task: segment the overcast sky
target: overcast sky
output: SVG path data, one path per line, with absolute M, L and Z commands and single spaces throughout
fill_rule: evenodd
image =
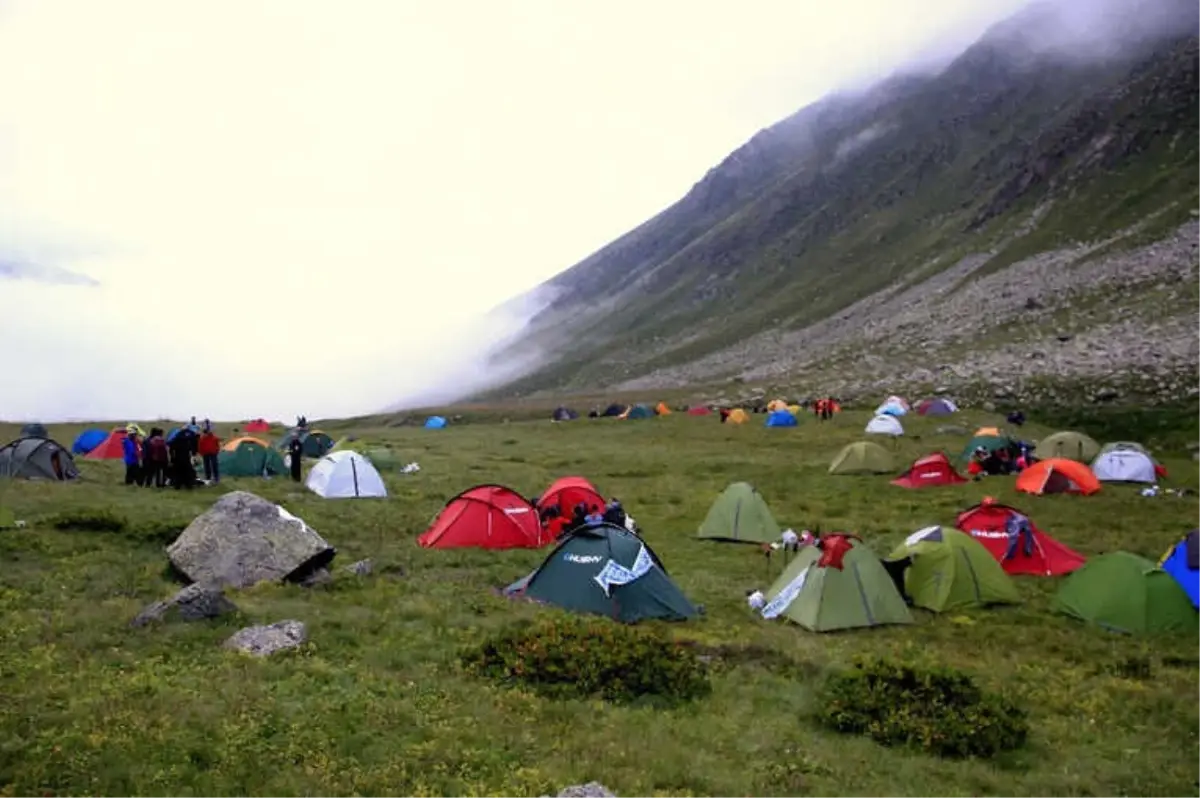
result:
M 677 0 L 646 2 L 330 0 L 0 0 L 0 336 L 4 373 L 0 418 L 142 418 L 198 414 L 221 418 L 349 415 L 474 384 L 480 351 L 519 319 L 478 320 L 485 311 L 547 279 L 681 197 L 705 172 L 754 133 L 835 88 L 881 76 L 903 64 L 960 49 L 1024 0 L 751 0 L 738 6 Z

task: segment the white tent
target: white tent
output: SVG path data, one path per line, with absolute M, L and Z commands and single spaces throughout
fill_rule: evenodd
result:
M 1157 483 L 1157 476 L 1153 460 L 1144 452 L 1131 449 L 1114 449 L 1101 452 L 1092 463 L 1091 467 L 1098 480 L 1102 482 L 1120 482 Z
M 866 433 L 900 436 L 904 434 L 904 430 L 898 419 L 890 415 L 876 415 L 865 427 Z
M 347 450 L 328 453 L 311 469 L 306 481 L 306 487 L 318 495 L 325 498 L 386 497 L 387 491 L 380 474 L 366 457 L 359 453 Z

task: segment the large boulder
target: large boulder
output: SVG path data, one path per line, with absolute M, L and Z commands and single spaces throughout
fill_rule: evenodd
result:
M 302 520 L 280 506 L 248 492 L 236 491 L 224 495 L 207 511 L 193 520 L 166 551 L 173 566 L 194 582 L 212 586 L 243 588 L 262 582 L 304 578 L 308 574 L 327 565 L 335 556 L 336 550 Z

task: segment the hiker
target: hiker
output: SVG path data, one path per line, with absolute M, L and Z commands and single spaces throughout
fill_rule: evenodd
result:
M 1016 555 L 1019 547 L 1026 558 L 1032 556 L 1035 544 L 1032 525 L 1031 521 L 1024 515 L 1014 512 L 1009 517 L 1005 525 L 1005 531 L 1008 536 L 1008 546 L 1003 559 L 1007 560 L 1012 558 Z
M 219 483 L 220 479 L 218 461 L 218 457 L 220 450 L 220 439 L 212 432 L 211 427 L 206 421 L 205 431 L 199 436 L 197 448 L 203 462 L 204 476 L 205 480 L 215 483 Z
M 169 443 L 170 480 L 172 487 L 177 490 L 185 488 L 189 490 L 193 489 L 195 481 L 195 472 L 192 462 L 192 444 L 190 431 L 186 428 L 182 428 Z
M 142 470 L 139 457 L 139 448 L 136 431 L 129 429 L 122 443 L 123 455 L 123 461 L 126 467 L 124 485 L 142 485 Z
M 293 481 L 297 482 L 301 482 L 301 473 L 303 450 L 303 443 L 298 435 L 293 435 L 289 443 L 288 449 L 289 453 L 290 474 Z
M 584 520 L 586 525 L 598 525 L 604 523 L 604 518 L 603 514 L 600 510 L 599 506 L 593 504 L 589 508 Z
M 582 503 L 577 503 L 574 508 L 571 517 L 568 523 L 568 531 L 572 532 L 587 525 L 586 518 L 587 513 L 586 506 Z
M 165 487 L 167 469 L 169 461 L 169 451 L 161 428 L 154 427 L 145 441 L 143 448 L 144 486 Z
M 625 527 L 626 523 L 626 514 L 619 500 L 615 498 L 611 498 L 605 509 L 603 516 L 603 521 L 618 527 Z
M 720 417 L 720 421 L 722 424 L 726 423 L 730 415 L 731 411 L 727 408 L 721 408 L 719 412 Z

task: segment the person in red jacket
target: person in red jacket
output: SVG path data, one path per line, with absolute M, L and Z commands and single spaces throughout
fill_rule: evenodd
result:
M 220 478 L 219 474 L 218 457 L 220 450 L 220 439 L 215 435 L 210 427 L 206 427 L 199 437 L 197 448 L 198 452 L 202 459 L 205 477 L 206 481 L 218 483 Z

